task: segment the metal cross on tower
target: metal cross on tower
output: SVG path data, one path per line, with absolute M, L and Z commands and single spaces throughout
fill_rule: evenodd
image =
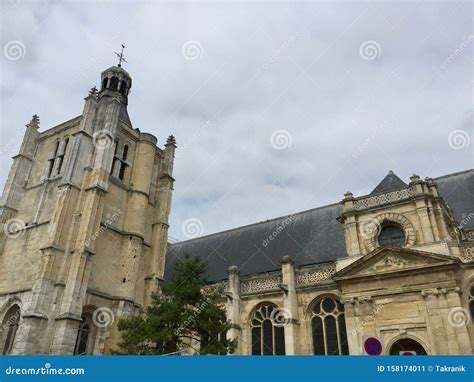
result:
M 114 52 L 117 56 L 119 59 L 118 67 L 121 67 L 121 63 L 123 62 L 127 63 L 127 61 L 124 56 L 123 53 L 125 46 L 124 44 L 121 44 L 122 49 L 120 53 Z

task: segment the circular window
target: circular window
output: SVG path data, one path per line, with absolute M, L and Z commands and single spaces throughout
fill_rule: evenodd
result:
M 404 231 L 401 227 L 397 225 L 392 223 L 383 224 L 381 228 L 380 233 L 378 237 L 378 242 L 380 246 L 402 246 L 405 241 L 405 235 Z

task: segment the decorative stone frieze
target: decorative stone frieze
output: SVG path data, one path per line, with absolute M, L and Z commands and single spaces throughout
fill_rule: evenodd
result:
M 301 287 L 313 285 L 317 284 L 323 281 L 330 280 L 336 271 L 336 268 L 326 268 L 324 269 L 320 269 L 309 271 L 302 271 L 296 273 L 296 286 Z
M 408 199 L 414 195 L 412 187 L 408 187 L 408 188 L 386 193 L 375 195 L 354 200 L 354 209 L 359 211 L 365 209 L 377 206 L 379 206 Z
M 241 294 L 248 294 L 257 293 L 276 290 L 280 290 L 279 285 L 282 284 L 282 275 L 277 275 L 279 276 L 274 276 L 258 278 L 254 279 L 243 280 L 241 283 Z

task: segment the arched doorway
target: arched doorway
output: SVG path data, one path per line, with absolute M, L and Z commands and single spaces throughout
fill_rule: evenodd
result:
M 390 349 L 389 355 L 400 355 L 400 352 L 407 351 L 412 351 L 416 352 L 416 355 L 427 355 L 427 353 L 423 346 L 418 342 L 410 338 L 403 338 L 398 340 L 394 343 L 393 344 Z

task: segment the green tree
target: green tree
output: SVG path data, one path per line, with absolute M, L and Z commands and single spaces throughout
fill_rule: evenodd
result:
M 151 303 L 140 316 L 120 320 L 118 326 L 122 336 L 119 349 L 114 354 L 168 354 L 182 351 L 194 354 L 230 354 L 234 352 L 236 345 L 235 340 L 226 340 L 226 334 L 230 327 L 230 323 L 226 319 L 225 311 L 222 305 L 223 297 L 223 288 L 206 288 L 206 264 L 198 257 L 192 259 L 187 255 L 184 260 L 175 262 L 169 283 L 161 292 L 153 295 Z

